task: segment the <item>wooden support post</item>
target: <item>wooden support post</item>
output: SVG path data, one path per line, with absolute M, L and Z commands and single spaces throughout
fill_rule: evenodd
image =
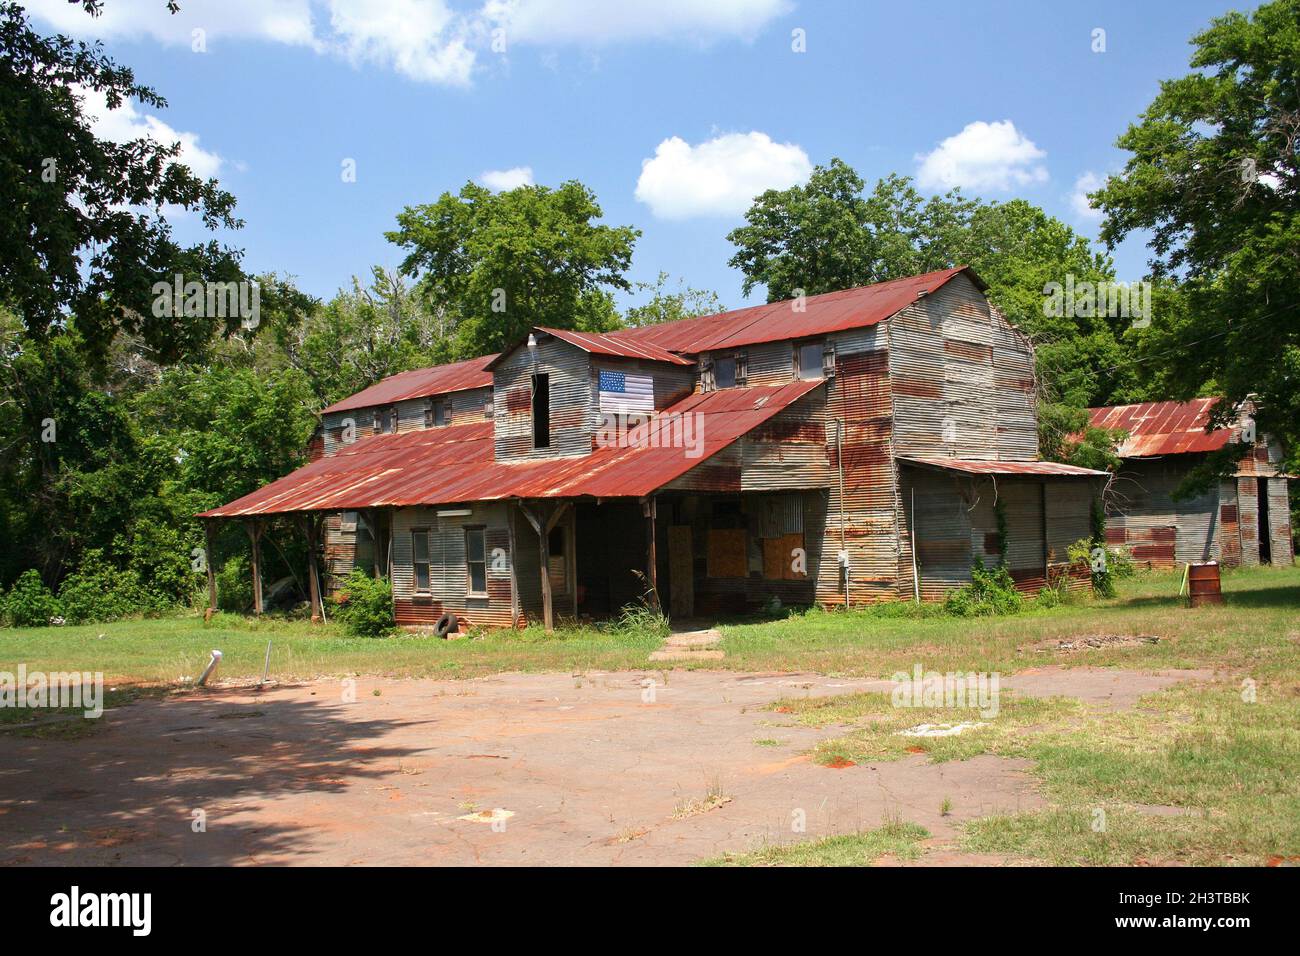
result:
M 253 591 L 253 609 L 255 615 L 260 616 L 263 612 L 263 590 L 261 572 L 261 555 L 260 542 L 264 525 L 259 519 L 252 519 L 246 522 L 246 529 L 251 543 L 251 564 Z
M 323 620 L 322 613 L 320 584 L 318 573 L 317 551 L 319 542 L 319 523 L 316 515 L 308 513 L 300 519 L 307 540 L 308 560 L 308 588 L 311 611 L 311 619 L 313 623 L 319 623 Z
M 552 631 L 554 626 L 552 590 L 549 573 L 549 535 L 569 506 L 569 502 L 558 503 L 543 501 L 537 504 L 535 513 L 521 500 L 520 510 L 539 535 L 540 578 L 543 607 L 543 618 L 544 626 L 547 631 Z
M 647 519 L 647 579 L 650 587 L 649 598 L 650 605 L 655 608 L 659 608 L 659 597 L 657 581 L 657 562 L 656 521 L 657 513 L 656 498 L 652 496 L 643 501 L 643 512 Z
M 209 615 L 216 612 L 217 604 L 217 593 L 214 560 L 215 525 L 213 519 L 208 519 L 204 521 L 205 539 L 205 560 L 209 597 L 209 605 L 208 609 Z

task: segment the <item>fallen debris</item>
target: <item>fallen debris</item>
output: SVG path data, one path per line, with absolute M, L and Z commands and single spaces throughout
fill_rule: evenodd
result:
M 921 724 L 914 727 L 896 732 L 896 735 L 908 737 L 945 737 L 959 735 L 967 730 L 981 726 L 980 722 L 963 722 L 956 724 Z
M 1034 650 L 1045 651 L 1073 651 L 1117 647 L 1159 644 L 1160 638 L 1154 635 L 1092 635 L 1068 639 L 1053 639 L 1034 645 Z

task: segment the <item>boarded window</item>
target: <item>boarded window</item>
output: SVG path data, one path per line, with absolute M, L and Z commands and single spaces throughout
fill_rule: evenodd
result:
M 426 527 L 411 530 L 412 540 L 414 590 L 418 593 L 428 593 L 430 589 L 430 546 L 429 531 Z
M 442 401 L 437 401 L 431 400 L 426 404 L 425 417 L 425 423 L 426 427 L 438 427 L 448 424 L 448 416 L 446 403 Z
M 486 393 L 484 408 L 484 417 L 489 420 L 494 418 L 494 392 L 492 388 L 489 388 Z
M 732 529 L 712 528 L 708 534 L 707 565 L 707 576 L 711 578 L 744 578 L 748 576 L 747 533 L 744 528 Z
M 549 414 L 550 410 L 549 385 L 549 373 L 539 373 L 532 376 L 532 409 L 533 431 L 533 446 L 538 449 L 550 447 L 550 433 Z
M 485 529 L 481 527 L 465 528 L 466 561 L 470 595 L 479 596 L 486 596 L 487 591 L 486 578 L 486 552 Z
M 796 560 L 804 547 L 804 537 L 802 533 L 792 533 L 777 537 L 763 538 L 763 578 L 769 580 L 798 580 L 806 577 L 806 558 L 797 564 L 803 570 L 801 574 L 796 571 Z

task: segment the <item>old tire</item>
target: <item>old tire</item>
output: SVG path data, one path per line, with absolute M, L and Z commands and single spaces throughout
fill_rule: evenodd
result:
M 435 626 L 435 632 L 437 636 L 445 638 L 458 632 L 460 622 L 457 616 L 452 613 L 446 613 L 440 617 Z

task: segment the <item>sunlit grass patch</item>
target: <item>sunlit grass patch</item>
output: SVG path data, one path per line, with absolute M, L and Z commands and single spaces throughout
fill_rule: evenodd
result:
M 888 854 L 900 860 L 913 860 L 920 856 L 920 842 L 931 835 L 926 829 L 914 823 L 893 821 L 875 829 L 808 842 L 765 846 L 747 853 L 730 853 L 702 862 L 707 866 L 869 866 Z

